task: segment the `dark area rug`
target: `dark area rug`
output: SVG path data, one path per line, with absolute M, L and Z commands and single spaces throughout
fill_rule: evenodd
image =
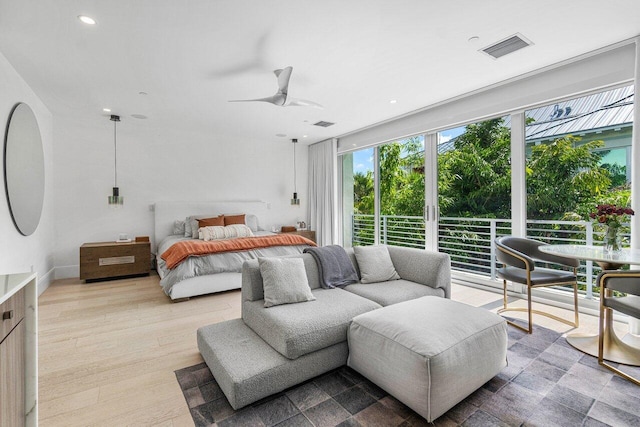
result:
M 537 326 L 531 336 L 509 326 L 508 366 L 482 387 L 431 424 L 437 426 L 611 426 L 640 426 L 640 388 L 599 366 L 596 359 L 573 348 L 556 332 Z M 174 371 L 196 426 L 281 426 L 430 426 L 423 418 L 353 370 L 345 366 L 236 411 L 232 409 L 205 363 Z M 633 375 L 640 376 L 640 368 L 626 367 L 619 368 Z

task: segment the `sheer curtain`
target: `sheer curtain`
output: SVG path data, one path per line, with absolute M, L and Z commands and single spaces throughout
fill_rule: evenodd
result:
M 311 228 L 316 231 L 316 239 L 319 246 L 329 245 L 336 242 L 337 234 L 337 170 L 335 165 L 337 156 L 337 139 L 334 138 L 309 146 L 309 175 L 308 208 Z

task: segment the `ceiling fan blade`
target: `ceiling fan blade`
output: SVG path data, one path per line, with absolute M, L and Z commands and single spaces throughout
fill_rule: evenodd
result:
M 282 69 L 274 70 L 274 73 L 278 79 L 278 87 L 280 92 L 286 95 L 288 92 L 288 87 L 293 68 L 289 66 Z
M 289 98 L 285 106 L 295 106 L 308 107 L 312 107 L 321 109 L 325 108 L 321 105 L 312 101 L 294 98 Z
M 264 102 L 271 103 L 278 106 L 283 106 L 286 100 L 285 96 L 281 94 L 277 94 L 272 96 L 264 98 L 255 99 L 239 100 L 230 100 L 227 102 Z

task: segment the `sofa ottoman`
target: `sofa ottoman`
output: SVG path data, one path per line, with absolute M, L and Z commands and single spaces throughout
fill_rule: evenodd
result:
M 428 296 L 392 305 L 354 317 L 348 332 L 349 357 L 348 365 L 382 388 L 425 418 L 428 422 L 432 422 L 500 372 L 506 365 L 507 341 L 506 321 L 501 317 L 489 311 L 439 297 Z

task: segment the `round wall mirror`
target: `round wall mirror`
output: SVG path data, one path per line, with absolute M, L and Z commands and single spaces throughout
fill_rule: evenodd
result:
M 42 211 L 44 196 L 44 155 L 41 136 L 36 118 L 31 108 L 26 103 L 20 103 L 15 106 L 10 115 L 5 136 L 4 153 L 4 177 L 6 193 L 13 222 L 20 233 L 26 236 L 31 235 L 36 229 L 39 223 Z

